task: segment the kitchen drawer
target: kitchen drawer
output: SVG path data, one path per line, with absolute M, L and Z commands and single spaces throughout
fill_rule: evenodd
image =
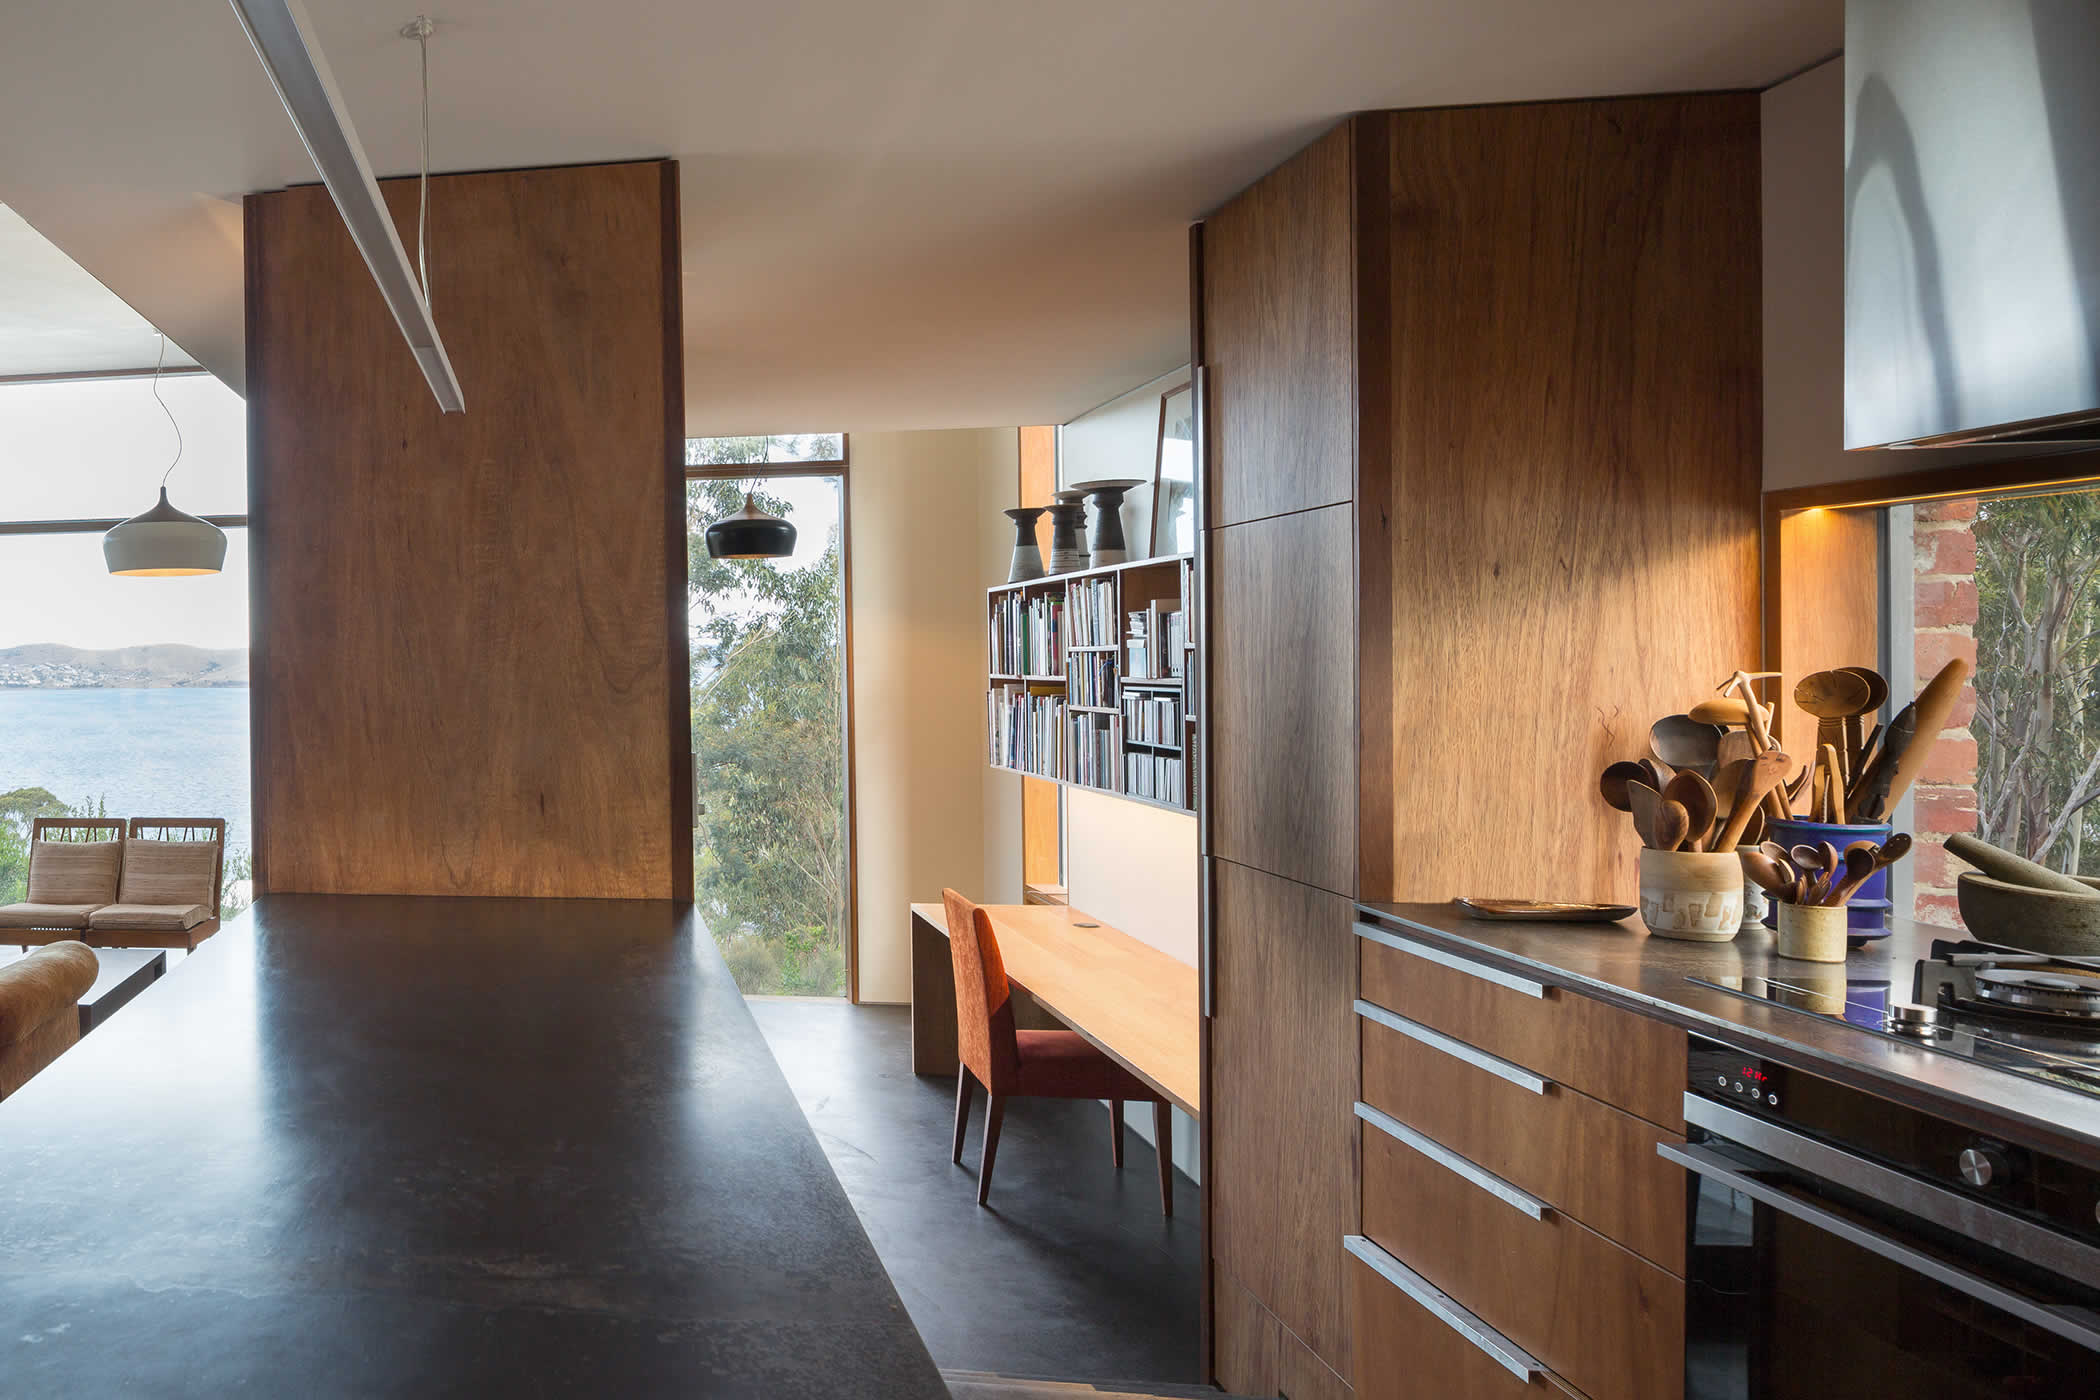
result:
M 1686 1173 L 1656 1155 L 1657 1142 L 1683 1143 L 1685 1138 L 1579 1092 L 1507 1069 L 1434 1031 L 1362 1000 L 1362 1101 L 1679 1276 L 1684 1270 Z
M 1354 1388 L 1358 1400 L 1571 1400 L 1584 1400 L 1578 1392 L 1375 1246 L 1359 1238 L 1349 1240 L 1357 1340 Z
M 1363 1165 L 1363 1234 L 1548 1368 L 1587 1394 L 1619 1400 L 1679 1400 L 1683 1393 L 1684 1284 L 1670 1273 L 1550 1208 L 1535 1218 L 1510 1201 L 1514 1189 L 1503 1185 L 1499 1194 L 1445 1164 L 1367 1124 L 1360 1133 Z
M 1388 928 L 1359 920 L 1362 997 L 1399 1015 L 1655 1123 L 1681 1132 L 1687 1046 L 1684 1032 L 1658 1021 L 1514 974 L 1444 949 L 1403 929 Z

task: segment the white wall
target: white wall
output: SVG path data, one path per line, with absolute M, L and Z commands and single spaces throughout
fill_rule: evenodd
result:
M 1070 904 L 1194 967 L 1198 959 L 1198 846 L 1196 817 L 1079 789 L 1067 793 L 1066 836 L 1066 875 Z
M 988 850 L 997 872 L 1012 851 L 1012 897 L 1018 898 L 1018 795 L 1014 799 L 1014 834 L 987 838 L 987 802 L 998 795 L 986 779 L 984 590 L 994 528 L 1008 524 L 984 503 L 1018 480 L 1018 436 L 1010 429 L 852 434 L 849 485 L 858 917 L 859 990 L 862 1001 L 903 1003 L 910 999 L 909 903 L 937 900 L 944 885 L 967 891 L 987 888 Z
M 1942 449 L 1845 453 L 1843 446 L 1844 334 L 1844 165 L 1845 89 L 1842 57 L 1767 90 L 1762 96 L 1763 370 L 1764 376 L 1763 485 L 1769 491 L 1896 474 L 1990 458 L 1992 450 Z
M 1157 461 L 1160 395 L 1189 381 L 1190 371 L 1186 366 L 1131 390 L 1059 427 L 1057 483 L 1061 489 L 1074 483 L 1105 479 L 1143 479 L 1147 484 L 1126 494 L 1122 514 L 1129 555 L 1133 558 L 1149 557 L 1154 473 Z

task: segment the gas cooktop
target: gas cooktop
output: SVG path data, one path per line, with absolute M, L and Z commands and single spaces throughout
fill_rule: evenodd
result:
M 1894 997 L 1890 981 L 1851 979 L 1839 965 L 1782 976 L 1687 977 L 1687 981 L 1744 998 L 1847 1024 L 1858 1030 L 2100 1098 L 2100 959 L 2053 958 L 1971 940 L 1936 940 L 1928 957 L 1917 962 L 1908 1001 Z

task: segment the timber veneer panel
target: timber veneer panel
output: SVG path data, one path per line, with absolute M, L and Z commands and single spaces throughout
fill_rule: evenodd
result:
M 1361 995 L 1366 1001 L 1675 1132 L 1682 1132 L 1686 1032 L 1671 1025 L 1555 987 L 1536 997 L 1421 957 L 1366 940 L 1362 948 Z
M 1683 1396 L 1685 1286 L 1680 1279 L 1555 1211 L 1539 1221 L 1374 1128 L 1363 1133 L 1363 1234 L 1587 1395 L 1628 1400 L 1679 1400 Z
M 676 164 L 639 163 L 433 177 L 429 240 L 436 314 L 466 396 L 466 413 L 442 417 L 324 189 L 309 185 L 247 200 L 248 390 L 255 638 L 254 755 L 258 887 L 271 891 L 688 899 L 691 862 Z M 397 224 L 414 241 L 416 181 L 382 185 Z
M 1293 1400 L 1348 1400 L 1354 1393 L 1348 1383 L 1324 1364 L 1233 1278 L 1218 1275 L 1214 1280 L 1216 1296 L 1217 1379 L 1223 1389 L 1233 1394 L 1248 1396 L 1289 1396 Z
M 1777 567 L 1771 573 L 1778 622 L 1764 669 L 1785 669 L 1785 685 L 1776 693 L 1768 681 L 1764 693 L 1777 696 L 1776 731 L 1783 746 L 1802 763 L 1810 761 L 1818 723 L 1792 701 L 1792 684 L 1811 672 L 1848 666 L 1879 667 L 1881 613 L 1880 510 L 1820 510 L 1774 513 L 1767 526 L 1777 530 Z M 1892 695 L 1888 711 L 1893 716 L 1912 696 Z M 1916 680 L 1921 687 L 1930 676 L 1921 675 Z
M 1212 849 L 1218 857 L 1340 894 L 1355 892 L 1357 767 L 1352 508 L 1345 505 L 1254 521 L 1210 532 L 1211 578 L 1209 642 L 1213 657 L 1209 701 Z
M 1217 987 L 1210 1045 L 1213 1099 L 1206 1107 L 1211 1140 L 1212 1251 L 1217 1267 L 1235 1278 L 1335 1373 L 1348 1375 L 1350 1325 L 1343 1237 L 1355 1230 L 1358 1193 L 1355 1119 L 1358 1044 L 1352 1002 L 1357 963 L 1348 899 L 1275 876 L 1217 860 L 1214 941 Z
M 1760 333 L 1759 138 L 1756 94 L 1717 94 L 1387 113 L 1392 397 L 1390 455 L 1361 464 L 1367 583 L 1388 597 L 1392 624 L 1365 644 L 1364 699 L 1388 708 L 1391 745 L 1366 744 L 1365 792 L 1393 791 L 1389 831 L 1364 834 L 1389 852 L 1390 869 L 1366 857 L 1363 899 L 1441 900 L 1458 894 L 1630 900 L 1637 886 L 1635 843 L 1623 817 L 1596 801 L 1595 777 L 1607 762 L 1639 752 L 1654 717 L 1678 711 L 1759 653 Z
M 1352 218 L 1353 124 L 1345 121 L 1210 217 L 1203 226 L 1202 356 L 1210 376 L 1213 410 L 1209 470 L 1211 524 L 1221 526 L 1350 500 L 1354 493 L 1355 442 L 1356 288 Z
M 1478 1346 L 1432 1314 L 1363 1262 L 1353 1259 L 1350 1264 L 1356 1315 L 1360 1319 L 1354 1380 L 1355 1394 L 1363 1400 L 1572 1400 L 1586 1400 L 1547 1373 L 1530 1382 L 1522 1382 Z
M 1539 1095 L 1372 1020 L 1363 1022 L 1362 1101 L 1666 1269 L 1684 1273 L 1686 1173 L 1657 1155 L 1658 1142 L 1683 1143 L 1684 1137 L 1558 1084 Z

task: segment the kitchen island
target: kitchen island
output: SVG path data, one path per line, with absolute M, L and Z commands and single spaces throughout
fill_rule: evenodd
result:
M 1834 1019 L 1688 980 L 1756 988 L 1767 980 L 1829 991 L 1830 996 L 1911 1001 L 1913 970 L 1935 939 L 1962 938 L 1958 931 L 1897 920 L 1890 935 L 1853 950 L 1842 965 L 1810 963 L 1776 956 L 1773 933 L 1759 928 L 1722 944 L 1672 940 L 1649 936 L 1637 917 L 1610 924 L 1496 922 L 1470 918 L 1450 904 L 1368 903 L 1358 907 L 1372 922 L 1462 954 L 1686 1029 L 1754 1054 L 1812 1071 L 1924 1112 L 1937 1113 L 2100 1169 L 2100 1098 L 1932 1051 Z
M 6 1393 L 44 1397 L 128 1395 L 475 1396 L 946 1397 L 947 1391 L 715 948 L 688 908 L 667 903 L 271 895 L 0 1107 L 0 1367 Z

